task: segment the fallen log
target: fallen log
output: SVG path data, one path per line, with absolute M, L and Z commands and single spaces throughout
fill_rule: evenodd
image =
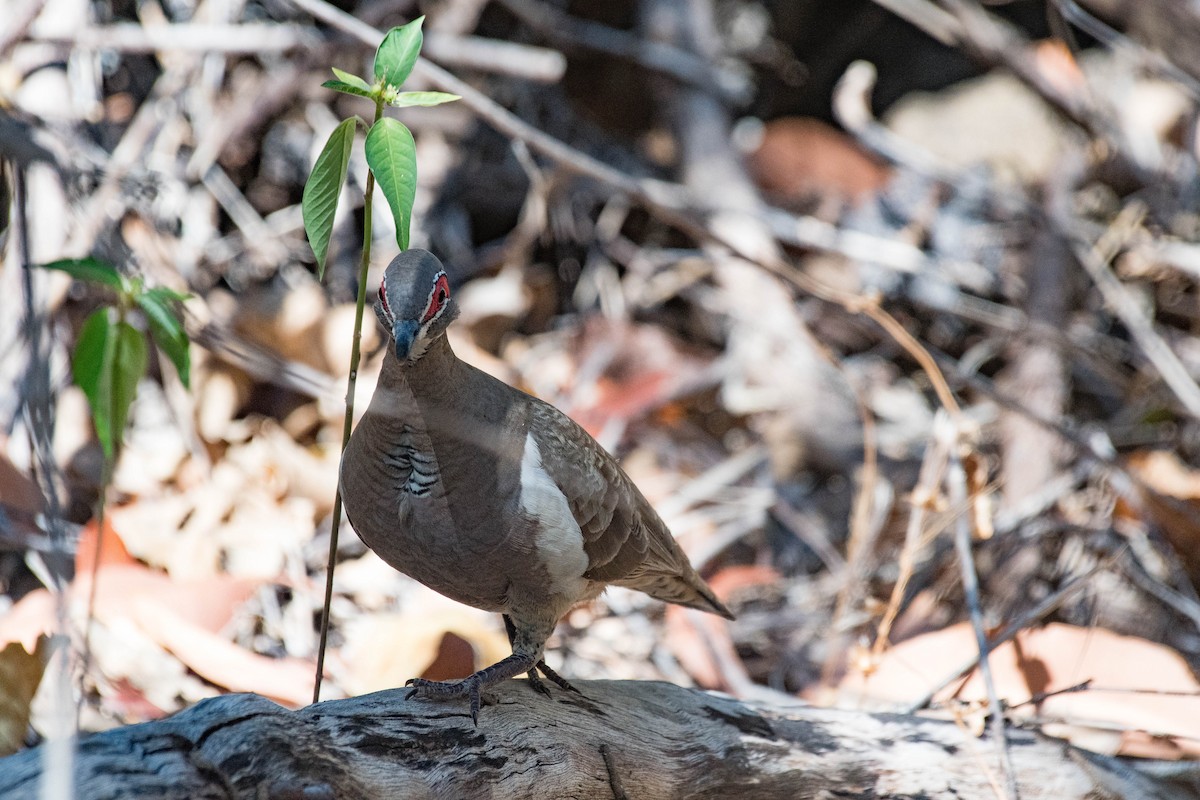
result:
M 551 698 L 536 693 L 520 680 L 496 688 L 474 727 L 464 702 L 407 699 L 402 689 L 322 703 L 293 711 L 255 695 L 229 695 L 207 700 L 173 717 L 96 734 L 81 740 L 76 757 L 77 798 L 269 798 L 273 800 L 412 798 L 545 798 L 583 800 L 682 798 L 736 798 L 742 800 L 851 797 L 992 800 L 997 796 L 989 774 L 991 745 L 952 722 L 909 716 L 872 714 L 797 706 L 774 708 L 658 682 L 579 681 L 580 695 L 555 690 Z M 1075 750 L 1031 732 L 1014 731 L 1008 738 L 1022 800 L 1069 800 L 1096 797 L 1095 770 Z M 0 798 L 23 800 L 38 797 L 42 761 L 37 748 L 0 760 Z

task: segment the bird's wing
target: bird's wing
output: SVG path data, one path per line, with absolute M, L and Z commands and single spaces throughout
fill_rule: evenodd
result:
M 610 582 L 629 578 L 645 572 L 677 572 L 685 559 L 664 523 L 614 459 L 585 431 L 564 414 L 548 404 L 535 400 L 532 410 L 534 431 L 546 470 L 564 494 L 581 531 L 589 565 L 584 576 L 592 580 Z

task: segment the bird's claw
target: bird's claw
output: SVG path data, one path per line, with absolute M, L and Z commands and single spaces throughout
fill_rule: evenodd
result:
M 537 664 L 537 669 L 541 671 L 543 675 L 562 689 L 568 691 L 573 692 L 582 696 L 582 692 L 575 687 L 568 681 L 542 661 Z
M 473 723 L 478 727 L 478 716 L 481 706 L 481 696 L 480 681 L 477 676 L 473 675 L 463 679 L 454 681 L 435 681 L 418 678 L 408 679 L 404 685 L 412 687 L 406 696 L 406 700 L 424 693 L 450 697 L 466 695 L 469 697 L 469 705 L 470 713 Z
M 530 671 L 527 676 L 529 685 L 535 690 L 547 697 L 551 697 L 552 693 L 548 687 L 538 676 L 535 671 Z

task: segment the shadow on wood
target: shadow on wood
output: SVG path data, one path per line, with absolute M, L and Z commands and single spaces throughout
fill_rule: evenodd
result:
M 709 798 L 912 797 L 992 800 L 996 795 L 987 777 L 994 764 L 994 748 L 952 723 L 906 716 L 878 715 L 804 707 L 768 708 L 661 682 L 579 681 L 582 696 L 556 691 L 550 699 L 534 692 L 522 681 L 511 681 L 495 690 L 473 727 L 464 702 L 405 699 L 405 690 L 392 690 L 290 711 L 256 695 L 230 695 L 207 700 L 171 718 L 96 734 L 82 741 L 77 755 L 78 797 L 138 798 L 332 798 L 605 798 Z M 1024 800 L 1069 800 L 1095 796 L 1094 771 L 1077 751 L 1029 732 L 1015 731 L 1008 737 Z M 41 764 L 38 748 L 0 760 L 0 796 L 13 800 L 37 797 Z

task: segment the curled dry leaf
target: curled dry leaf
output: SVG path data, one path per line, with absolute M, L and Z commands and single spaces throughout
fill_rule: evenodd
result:
M 103 563 L 96 574 L 95 616 L 102 624 L 132 618 L 136 604 L 146 597 L 173 611 L 189 623 L 214 632 L 228 624 L 236 611 L 258 586 L 260 582 L 221 576 L 198 580 L 179 580 L 135 563 Z M 0 620 L 0 642 L 19 642 L 31 650 L 38 635 L 54 631 L 54 602 L 48 590 L 39 589 L 27 594 Z M 69 608 L 73 619 L 80 624 L 85 622 L 93 577 L 90 571 L 79 573 L 70 588 Z
M 312 698 L 314 665 L 306 660 L 290 658 L 277 659 L 250 652 L 197 624 L 150 597 L 143 596 L 134 601 L 132 608 L 133 619 L 154 641 L 172 653 L 190 669 L 211 683 L 231 691 L 257 693 L 286 705 L 297 707 L 308 703 Z

